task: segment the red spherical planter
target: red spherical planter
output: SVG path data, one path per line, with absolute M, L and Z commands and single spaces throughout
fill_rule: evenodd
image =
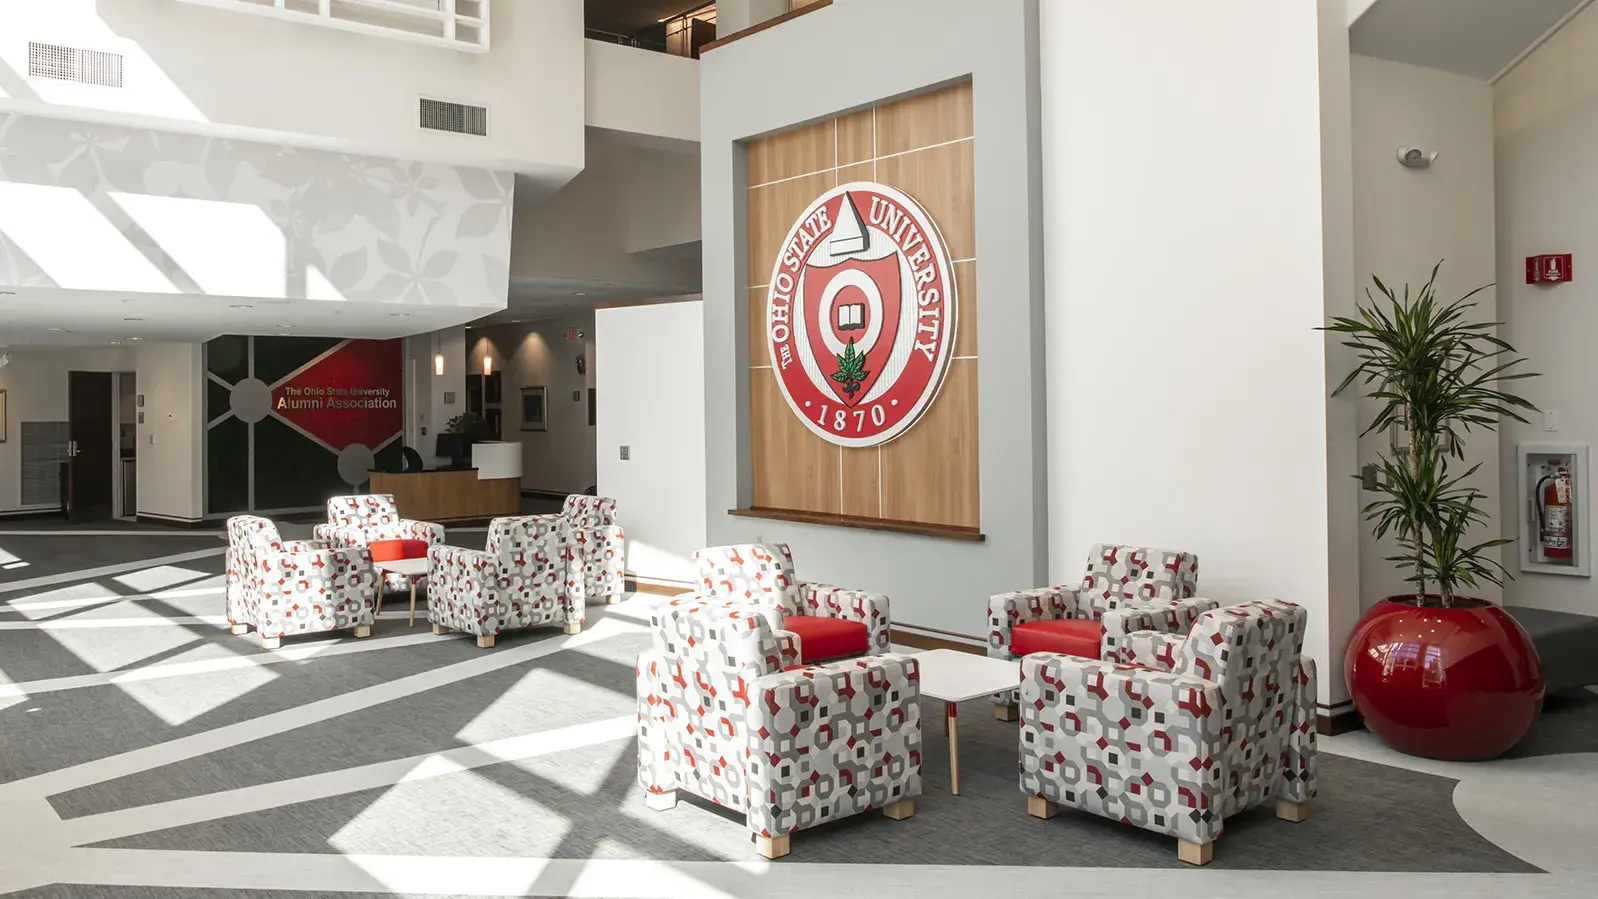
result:
M 1538 713 L 1545 689 L 1539 657 L 1525 630 L 1498 606 L 1478 599 L 1456 598 L 1451 608 L 1418 607 L 1410 595 L 1385 598 L 1366 613 L 1356 627 L 1345 655 L 1345 675 L 1356 707 L 1366 726 L 1387 744 L 1409 754 L 1438 759 L 1463 761 L 1493 759 L 1513 747 L 1525 734 Z

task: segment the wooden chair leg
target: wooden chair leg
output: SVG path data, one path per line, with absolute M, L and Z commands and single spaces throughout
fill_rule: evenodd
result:
M 904 820 L 914 816 L 915 812 L 915 802 L 912 798 L 891 803 L 883 808 L 884 815 L 893 820 Z
M 433 635 L 444 635 L 449 633 L 449 629 L 434 621 L 431 626 Z
M 476 637 L 476 643 L 479 648 L 485 649 L 494 647 L 496 639 L 494 635 L 484 635 Z
M 788 855 L 790 850 L 790 835 L 786 834 L 776 837 L 766 837 L 756 834 L 755 839 L 755 848 L 759 854 L 768 859 L 777 859 Z
M 245 624 L 233 624 L 230 628 L 230 633 L 235 636 L 247 634 L 249 626 Z
M 1042 819 L 1049 819 L 1059 814 L 1060 806 L 1056 803 L 1048 800 L 1041 796 L 1029 796 L 1027 802 L 1027 810 L 1030 816 Z
M 580 633 L 582 628 L 582 622 L 566 622 L 564 629 L 566 634 L 571 635 L 575 635 Z
M 673 809 L 677 804 L 677 795 L 675 790 L 658 792 L 650 792 L 646 794 L 646 806 L 650 809 L 656 811 L 663 811 Z
M 354 637 L 358 639 L 369 637 L 371 632 L 371 626 L 367 625 L 357 626 L 354 630 Z
M 274 637 L 268 638 L 263 635 L 261 642 L 262 648 L 266 650 L 275 650 L 279 648 L 281 644 L 281 637 Z
M 1309 815 L 1309 802 L 1295 803 L 1279 800 L 1276 805 L 1276 816 L 1280 819 L 1297 824 L 1307 819 Z
M 1213 842 L 1197 843 L 1179 839 L 1178 856 L 1180 861 L 1189 864 L 1200 866 L 1209 864 L 1213 857 Z
M 1018 720 L 1020 716 L 1018 706 L 1014 704 L 1003 704 L 994 706 L 994 715 L 997 720 L 1010 722 Z

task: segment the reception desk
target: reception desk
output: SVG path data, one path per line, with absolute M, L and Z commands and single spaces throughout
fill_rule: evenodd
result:
M 400 515 L 405 518 L 443 523 L 465 522 L 519 514 L 521 491 L 521 446 L 509 443 L 484 443 L 473 446 L 473 469 L 436 469 L 413 472 L 370 472 L 370 492 L 393 494 Z

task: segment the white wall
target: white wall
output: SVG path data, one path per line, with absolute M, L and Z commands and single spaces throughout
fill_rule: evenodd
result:
M 1332 566 L 1356 565 L 1352 522 L 1328 477 L 1329 462 L 1354 435 L 1332 432 L 1325 339 L 1313 329 L 1324 323 L 1332 267 L 1351 268 L 1351 255 L 1336 259 L 1337 197 L 1323 202 L 1323 192 L 1347 189 L 1334 170 L 1323 177 L 1324 142 L 1334 142 L 1348 125 L 1321 121 L 1323 102 L 1337 108 L 1338 66 L 1347 66 L 1345 6 L 1243 0 L 1220 5 L 1161 0 L 1136 4 L 1042 3 L 1043 177 L 1045 226 L 1049 536 L 1052 577 L 1058 583 L 1079 579 L 1090 544 L 1109 541 L 1187 549 L 1200 555 L 1200 593 L 1226 602 L 1279 597 L 1308 607 L 1308 650 L 1321 666 L 1320 702 L 1332 706 L 1346 699 L 1332 621 L 1334 608 L 1356 599 L 1333 594 Z
M 589 129 L 588 167 L 556 194 L 539 202 L 517 197 L 512 234 L 511 276 L 621 282 L 658 285 L 660 296 L 697 292 L 700 281 L 699 265 L 696 260 L 684 261 L 633 253 L 629 246 L 633 221 L 665 216 L 677 222 L 686 217 L 684 207 L 658 206 L 658 202 L 680 203 L 680 193 L 636 189 L 650 178 L 692 178 L 697 191 L 697 162 L 679 153 L 636 146 L 600 130 Z M 693 240 L 699 236 L 690 217 Z
M 137 393 L 145 397 L 145 422 L 137 427 L 137 490 L 138 514 L 183 521 L 195 521 L 203 516 L 204 417 L 203 406 L 205 376 L 202 343 L 148 343 L 139 345 L 136 353 Z
M 1483 80 L 1356 55 L 1352 57 L 1354 146 L 1355 264 L 1362 302 L 1367 289 L 1380 300 L 1371 278 L 1373 274 L 1401 293 L 1406 282 L 1418 291 L 1439 259 L 1446 261 L 1438 281 L 1438 297 L 1449 301 L 1495 280 L 1494 175 L 1492 89 Z M 1361 526 L 1360 591 L 1365 608 L 1385 596 L 1414 591 L 1387 557 L 1399 552 L 1395 539 L 1377 540 Z M 1466 463 L 1483 466 L 1472 484 L 1486 494 L 1489 523 L 1471 536 L 1475 541 L 1492 539 L 1500 534 L 1498 436 L 1480 431 L 1465 443 Z M 1425 170 L 1406 169 L 1396 159 L 1399 146 L 1416 146 L 1441 153 L 1435 165 Z M 1392 454 L 1390 434 L 1361 437 L 1358 458 L 1362 465 Z M 1491 288 L 1476 295 L 1476 320 L 1493 321 L 1497 313 L 1497 293 Z M 1372 421 L 1382 404 L 1363 398 L 1359 403 L 1360 428 Z M 1488 583 L 1472 593 L 1497 601 L 1501 592 Z M 1363 502 L 1373 500 L 1378 494 L 1362 493 Z
M 63 111 L 77 117 L 98 111 L 130 123 L 207 133 L 280 139 L 284 142 L 470 164 L 567 178 L 582 167 L 585 108 L 585 54 L 581 0 L 494 3 L 491 53 L 474 54 L 164 0 L 6 0 L 0 3 L 0 107 Z M 120 90 L 26 78 L 28 41 L 59 43 L 124 54 L 124 86 Z M 489 107 L 488 138 L 423 131 L 417 127 L 417 102 L 420 96 Z
M 590 312 L 579 312 L 556 319 L 470 330 L 466 337 L 468 373 L 481 373 L 484 354 L 492 354 L 492 370 L 502 372 L 502 439 L 522 443 L 523 489 L 555 493 L 581 493 L 596 484 L 595 453 L 595 428 L 588 424 L 587 388 L 595 384 L 594 315 Z M 521 387 L 546 386 L 546 431 L 522 431 Z M 580 329 L 585 337 L 575 342 L 567 340 L 568 329 Z M 576 357 L 584 357 L 584 373 L 577 372 Z
M 1545 376 L 1519 383 L 1518 391 L 1544 409 L 1560 412 L 1561 431 L 1545 433 L 1541 415 L 1532 415 L 1532 424 L 1505 423 L 1500 440 L 1502 517 L 1506 529 L 1516 527 L 1521 509 L 1515 477 L 1516 445 L 1529 442 L 1598 443 L 1598 357 L 1593 353 L 1591 335 L 1598 332 L 1598 128 L 1598 73 L 1590 62 L 1598 57 L 1598 5 L 1586 9 L 1508 74 L 1494 88 L 1496 144 L 1498 314 L 1504 325 L 1500 334 L 1530 360 L 1528 368 Z M 1590 578 L 1525 573 L 1505 586 L 1504 602 L 1598 616 L 1598 591 Z M 1524 284 L 1524 257 L 1544 253 L 1574 253 L 1574 282 L 1547 289 Z M 1589 484 L 1577 512 L 1578 535 L 1586 521 L 1588 548 L 1596 548 L 1592 527 L 1598 520 L 1598 492 Z
M 64 422 L 69 420 L 68 375 L 69 371 L 124 371 L 134 369 L 133 353 L 126 347 L 47 349 L 9 348 L 10 363 L 0 370 L 0 389 L 6 390 L 6 441 L 0 444 L 0 513 L 25 510 L 48 510 L 58 508 L 58 502 L 25 506 L 21 503 L 21 426 L 23 422 Z
M 618 500 L 619 516 L 628 537 L 628 571 L 645 578 L 683 582 L 694 580 L 693 552 L 706 544 L 705 467 L 705 369 L 702 301 L 598 309 L 595 323 L 598 431 L 598 493 Z M 631 458 L 621 461 L 619 447 L 628 445 Z
M 586 40 L 585 44 L 587 81 L 586 122 L 588 126 L 695 143 L 699 140 L 698 78 L 699 68 L 697 60 L 602 41 Z

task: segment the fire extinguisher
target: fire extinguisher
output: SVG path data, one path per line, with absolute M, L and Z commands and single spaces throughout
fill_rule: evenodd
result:
M 1560 466 L 1553 474 L 1543 476 L 1537 483 L 1536 494 L 1539 524 L 1539 542 L 1545 558 L 1553 560 L 1569 560 L 1572 556 L 1571 531 L 1571 513 L 1572 499 L 1569 471 Z

